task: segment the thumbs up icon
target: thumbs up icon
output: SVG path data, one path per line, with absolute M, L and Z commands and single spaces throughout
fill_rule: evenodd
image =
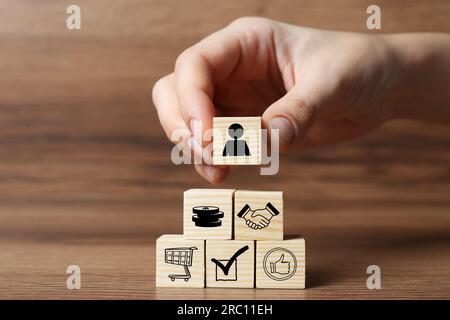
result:
M 290 263 L 289 261 L 285 261 L 285 257 L 282 253 L 278 260 L 274 262 L 270 262 L 270 271 L 272 274 L 275 273 L 282 275 L 285 275 L 290 273 Z
M 285 248 L 280 247 L 276 247 L 271 249 L 265 254 L 262 265 L 265 273 L 270 279 L 277 281 L 284 281 L 289 279 L 296 273 L 297 267 L 297 261 L 296 257 L 293 252 Z

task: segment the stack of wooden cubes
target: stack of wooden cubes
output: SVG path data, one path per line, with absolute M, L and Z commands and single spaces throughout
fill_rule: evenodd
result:
M 184 226 L 182 235 L 164 235 L 157 239 L 156 248 L 156 286 L 161 287 L 188 287 L 281 288 L 303 289 L 305 285 L 305 240 L 299 236 L 284 237 L 283 216 L 283 193 L 279 191 L 254 191 L 227 189 L 191 189 L 184 192 Z M 258 121 L 247 121 L 255 118 L 215 118 L 214 125 L 224 119 L 230 123 L 258 123 Z M 261 146 L 252 145 L 250 151 Z M 252 142 L 252 137 L 243 137 Z

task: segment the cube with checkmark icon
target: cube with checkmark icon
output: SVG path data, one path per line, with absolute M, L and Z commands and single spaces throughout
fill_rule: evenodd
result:
M 219 240 L 206 240 L 206 287 L 224 287 L 247 288 L 254 288 L 255 263 L 254 259 L 255 247 L 254 241 Z

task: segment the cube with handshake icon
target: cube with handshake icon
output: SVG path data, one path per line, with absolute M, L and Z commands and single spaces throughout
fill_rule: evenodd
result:
M 235 193 L 235 239 L 246 240 L 283 240 L 283 193 L 280 191 L 255 191 L 237 190 Z

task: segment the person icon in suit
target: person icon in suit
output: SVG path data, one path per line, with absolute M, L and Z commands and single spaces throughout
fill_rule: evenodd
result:
M 251 156 L 246 140 L 237 140 L 243 135 L 244 131 L 243 127 L 239 123 L 235 123 L 230 125 L 228 129 L 228 134 L 234 139 L 227 141 L 223 150 L 222 156 Z

